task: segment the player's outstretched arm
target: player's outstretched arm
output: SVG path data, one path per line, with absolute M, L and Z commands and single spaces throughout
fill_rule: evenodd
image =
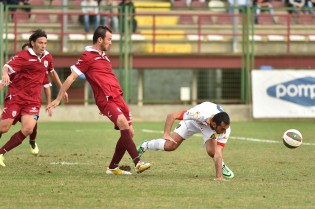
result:
M 78 76 L 75 72 L 72 72 L 67 78 L 65 82 L 62 85 L 58 94 L 57 98 L 48 105 L 47 106 L 46 110 L 48 113 L 52 111 L 53 108 L 57 107 L 60 103 L 61 99 L 63 98 L 67 91 Z
M 3 90 L 5 86 L 2 82 L 1 80 L 0 83 L 0 91 L 2 91 Z
M 51 103 L 51 91 L 50 87 L 44 87 L 44 91 L 46 99 L 46 101 L 47 105 Z M 50 111 L 49 113 L 48 111 L 48 116 L 52 116 L 52 111 Z
M 222 170 L 222 165 L 223 151 L 223 147 L 219 145 L 217 145 L 216 148 L 215 154 L 213 159 L 214 161 L 216 172 L 216 178 L 213 180 L 222 181 L 229 181 L 223 177 Z
M 60 89 L 62 85 L 62 82 L 61 82 L 59 77 L 56 71 L 54 70 L 52 71 L 50 71 L 50 75 L 53 80 L 57 85 Z M 65 103 L 68 103 L 68 94 L 65 92 L 64 96 L 63 96 Z
M 4 66 L 2 70 L 2 79 L 1 83 L 5 86 L 7 86 L 11 83 L 10 78 L 8 74 L 9 69 L 7 68 L 9 67 Z
M 177 143 L 170 135 L 172 126 L 173 126 L 175 120 L 180 118 L 181 112 L 174 112 L 169 114 L 168 113 L 166 120 L 164 128 L 164 134 L 163 138 L 170 141 L 174 142 L 176 145 Z

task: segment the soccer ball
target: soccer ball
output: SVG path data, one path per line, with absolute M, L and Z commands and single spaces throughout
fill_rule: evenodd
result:
M 285 132 L 283 135 L 283 142 L 286 147 L 291 148 L 295 148 L 299 147 L 302 143 L 302 135 L 298 130 L 292 129 L 290 129 L 286 131 Z

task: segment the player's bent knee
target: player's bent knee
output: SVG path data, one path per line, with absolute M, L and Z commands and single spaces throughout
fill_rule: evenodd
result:
M 10 127 L 11 126 L 5 125 L 3 126 L 1 126 L 0 129 L 0 133 L 7 133 L 9 131 Z
M 116 124 L 120 130 L 129 129 L 129 124 L 127 120 L 124 115 L 122 115 L 122 114 L 118 116 Z
M 213 158 L 214 158 L 215 153 L 213 152 L 207 152 L 210 157 Z
M 178 148 L 178 144 L 174 144 L 176 143 L 170 141 L 166 141 L 165 148 L 164 146 L 165 151 L 173 151 L 177 149 Z
M 27 136 L 33 133 L 33 128 L 22 128 L 21 131 L 23 134 L 23 135 Z

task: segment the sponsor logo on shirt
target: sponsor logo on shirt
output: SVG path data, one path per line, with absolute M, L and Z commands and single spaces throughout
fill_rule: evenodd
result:
M 191 111 L 187 111 L 185 114 L 190 117 L 192 118 L 196 118 L 194 119 L 198 118 L 200 112 L 199 111 L 193 112 L 195 111 L 189 112 Z
M 32 62 L 37 61 L 37 59 L 29 59 L 28 61 Z
M 35 107 L 31 107 L 33 108 L 29 111 L 32 112 L 37 112 L 37 108 Z

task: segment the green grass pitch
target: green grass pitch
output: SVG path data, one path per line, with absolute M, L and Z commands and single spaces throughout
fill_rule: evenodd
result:
M 143 160 L 152 163 L 151 169 L 141 174 L 134 174 L 130 176 L 105 176 L 105 168 L 109 163 L 120 132 L 114 130 L 111 123 L 88 122 L 50 123 L 39 122 L 39 129 L 37 142 L 41 153 L 36 157 L 31 155 L 27 139 L 18 147 L 5 155 L 5 162 L 7 166 L 0 168 L 1 181 L 0 208 L 20 209 L 25 208 L 39 209 L 44 208 L 176 208 L 210 209 L 214 208 L 257 209 L 280 208 L 305 209 L 315 208 L 315 122 L 303 122 L 257 121 L 255 122 L 235 122 L 231 123 L 232 133 L 224 152 L 224 159 L 227 164 L 235 173 L 235 178 L 227 182 L 214 181 L 215 174 L 213 162 L 207 155 L 203 147 L 203 142 L 200 136 L 195 136 L 185 142 L 174 152 L 165 152 L 149 151 L 144 154 Z M 162 137 L 163 122 L 134 122 L 135 134 L 134 140 L 138 145 L 142 140 Z M 288 149 L 282 143 L 282 135 L 284 131 L 293 128 L 298 129 L 303 135 L 303 144 L 298 149 Z M 19 124 L 11 129 L 9 133 L 4 134 L 0 140 L 1 147 L 14 132 L 18 130 Z M 127 152 L 121 163 L 132 166 Z

